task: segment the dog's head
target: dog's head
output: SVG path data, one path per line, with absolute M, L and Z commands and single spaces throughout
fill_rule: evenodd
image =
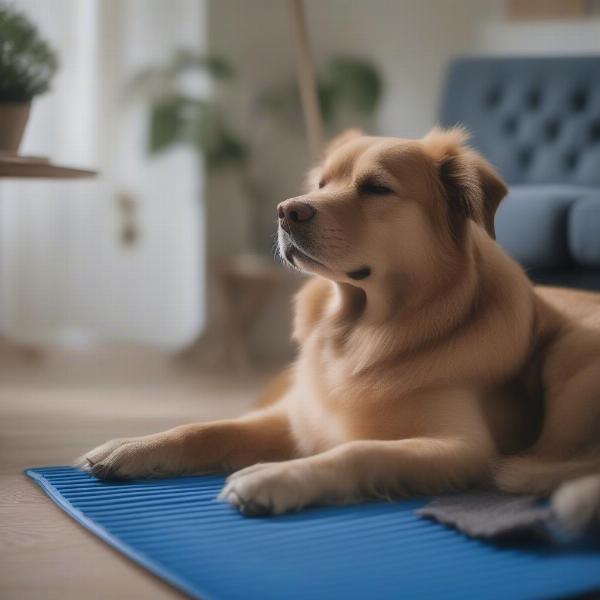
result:
M 506 193 L 506 187 L 490 165 L 479 155 L 465 145 L 466 133 L 460 129 L 441 130 L 436 128 L 421 140 L 363 136 L 359 131 L 350 131 L 333 140 L 321 165 L 309 175 L 309 188 L 306 194 L 280 203 L 278 207 L 279 227 L 278 237 L 280 253 L 287 263 L 301 270 L 320 275 L 335 281 L 365 284 L 375 275 L 412 273 L 428 267 L 433 257 L 454 252 L 463 246 L 468 221 L 473 221 L 494 237 L 494 214 L 499 203 Z

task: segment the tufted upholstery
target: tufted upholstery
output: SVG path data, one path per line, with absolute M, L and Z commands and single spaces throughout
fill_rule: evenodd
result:
M 443 125 L 464 124 L 472 133 L 472 144 L 490 160 L 509 184 L 511 191 L 498 213 L 496 222 L 497 240 L 541 281 L 600 288 L 600 56 L 577 56 L 571 57 L 507 58 L 467 58 L 456 61 L 450 67 L 443 96 L 440 119 Z

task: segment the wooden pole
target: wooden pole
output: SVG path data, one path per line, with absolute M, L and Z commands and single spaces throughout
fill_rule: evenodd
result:
M 320 159 L 324 138 L 322 119 L 318 96 L 314 65 L 311 54 L 306 22 L 303 0 L 289 0 L 291 24 L 296 49 L 297 75 L 300 92 L 305 123 L 311 156 L 316 161 Z

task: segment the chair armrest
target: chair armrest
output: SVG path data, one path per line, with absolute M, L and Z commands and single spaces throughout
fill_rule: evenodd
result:
M 590 194 L 576 202 L 569 211 L 567 228 L 569 250 L 575 261 L 582 266 L 594 268 L 600 268 L 600 190 L 594 194 Z
M 568 244 L 567 233 L 568 216 L 572 205 L 586 192 L 576 187 L 540 186 L 527 186 L 515 186 L 501 204 L 496 215 L 495 225 L 497 240 L 506 251 L 526 268 L 537 269 L 562 268 L 573 264 Z

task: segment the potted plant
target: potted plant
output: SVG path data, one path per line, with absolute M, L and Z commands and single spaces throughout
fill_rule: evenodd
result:
M 13 154 L 17 154 L 29 116 L 32 98 L 47 91 L 58 66 L 58 61 L 55 53 L 28 18 L 7 5 L 0 4 L 0 152 Z

